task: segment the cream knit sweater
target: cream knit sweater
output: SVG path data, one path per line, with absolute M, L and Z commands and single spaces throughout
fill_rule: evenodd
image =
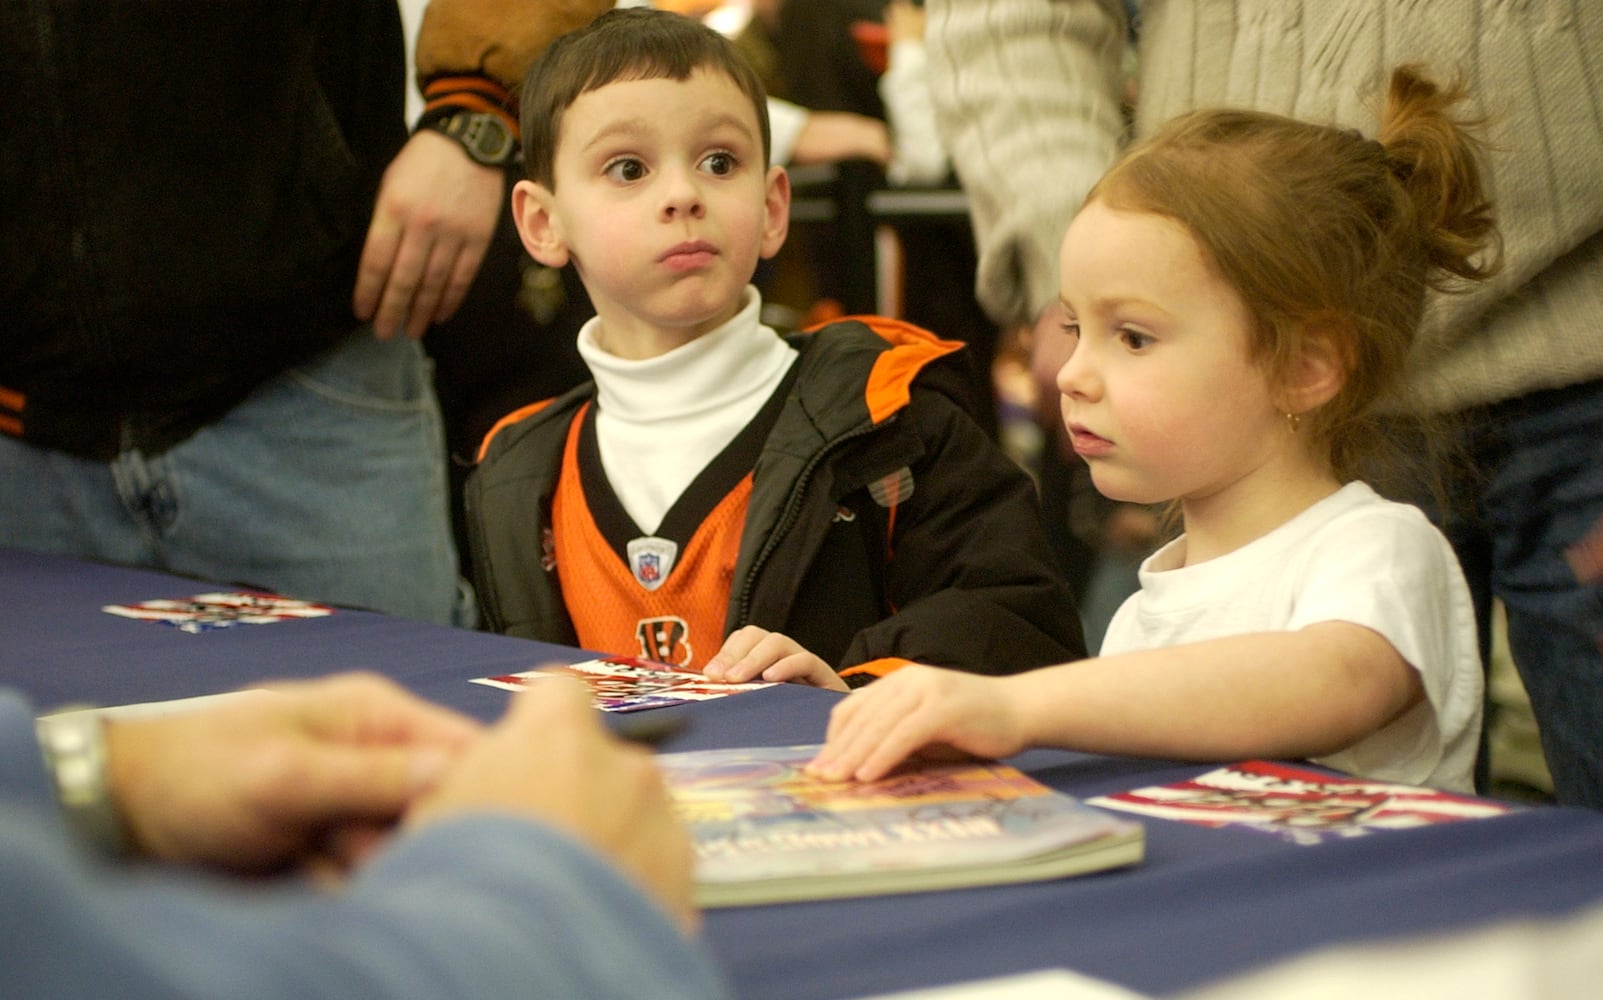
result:
M 1603 377 L 1603 3 L 1590 0 L 1146 0 L 1140 31 L 1137 134 L 1183 111 L 1202 106 L 1244 106 L 1376 132 L 1375 98 L 1393 65 L 1418 60 L 1438 75 L 1465 73 L 1478 111 L 1490 117 L 1489 183 L 1504 241 L 1505 270 L 1467 294 L 1434 297 L 1412 364 L 1409 403 L 1436 412 Z M 1068 220 L 1118 149 L 1122 127 L 1118 106 L 1126 35 L 1121 3 L 1112 0 L 929 0 L 927 39 L 939 123 L 969 197 L 980 251 L 979 296 L 999 322 L 1027 322 L 1057 294 L 1057 249 Z

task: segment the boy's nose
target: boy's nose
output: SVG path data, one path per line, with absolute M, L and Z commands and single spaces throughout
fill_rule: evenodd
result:
M 664 221 L 672 221 L 684 218 L 702 218 L 705 214 L 705 205 L 699 186 L 693 178 L 681 174 L 668 179 L 662 209 Z

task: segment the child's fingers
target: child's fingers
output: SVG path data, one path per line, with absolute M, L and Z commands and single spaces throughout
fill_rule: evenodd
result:
M 853 694 L 832 711 L 825 747 L 811 767 L 828 780 L 845 780 L 852 777 L 867 780 L 880 776 L 909 754 L 921 742 L 904 724 L 917 714 L 920 698 L 904 684 L 891 684 L 894 675 Z
M 743 683 L 757 680 L 772 681 L 794 681 L 829 687 L 833 669 L 787 636 L 752 627 L 737 632 L 704 671 L 704 675 L 731 683 Z M 844 690 L 843 682 L 838 688 Z
M 812 686 L 841 691 L 847 690 L 846 685 L 827 663 L 805 650 L 801 650 L 779 658 L 761 672 L 761 680 L 772 682 L 802 683 Z
M 897 766 L 931 743 L 932 735 L 927 715 L 912 715 L 893 722 L 882 738 L 876 741 L 851 775 L 857 780 L 866 782 L 881 779 Z
M 757 626 L 745 626 L 731 634 L 717 653 L 703 668 L 703 675 L 714 681 L 729 683 L 744 683 L 751 680 L 772 664 L 777 657 L 767 650 L 771 648 L 772 640 L 783 637 Z

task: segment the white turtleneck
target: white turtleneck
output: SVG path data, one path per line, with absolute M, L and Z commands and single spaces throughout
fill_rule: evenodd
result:
M 665 354 L 642 360 L 622 359 L 603 350 L 595 341 L 600 319 L 592 318 L 578 332 L 578 350 L 591 372 L 597 388 L 597 437 L 601 460 L 611 486 L 627 513 L 644 533 L 654 533 L 666 512 L 694 479 L 753 418 L 781 382 L 798 353 L 770 328 L 758 322 L 762 299 L 755 288 L 748 285 L 741 310 L 725 324 Z

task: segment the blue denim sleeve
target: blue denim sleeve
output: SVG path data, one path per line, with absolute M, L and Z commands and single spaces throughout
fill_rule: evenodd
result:
M 173 870 L 113 868 L 85 862 L 42 809 L 8 806 L 0 811 L 0 897 L 8 901 L 0 918 L 0 995 L 54 998 L 113 995 L 123 998 L 394 998 L 400 1000 L 549 996 L 582 999 L 607 997 L 722 998 L 729 992 L 704 952 L 680 934 L 662 912 L 596 856 L 550 829 L 511 817 L 464 817 L 404 836 L 345 886 L 334 890 L 292 878 L 267 883 L 214 878 Z
M 9 807 L 14 802 L 26 801 L 42 805 L 54 803 L 54 793 L 35 734 L 33 709 L 25 700 L 10 690 L 0 689 L 0 799 Z

